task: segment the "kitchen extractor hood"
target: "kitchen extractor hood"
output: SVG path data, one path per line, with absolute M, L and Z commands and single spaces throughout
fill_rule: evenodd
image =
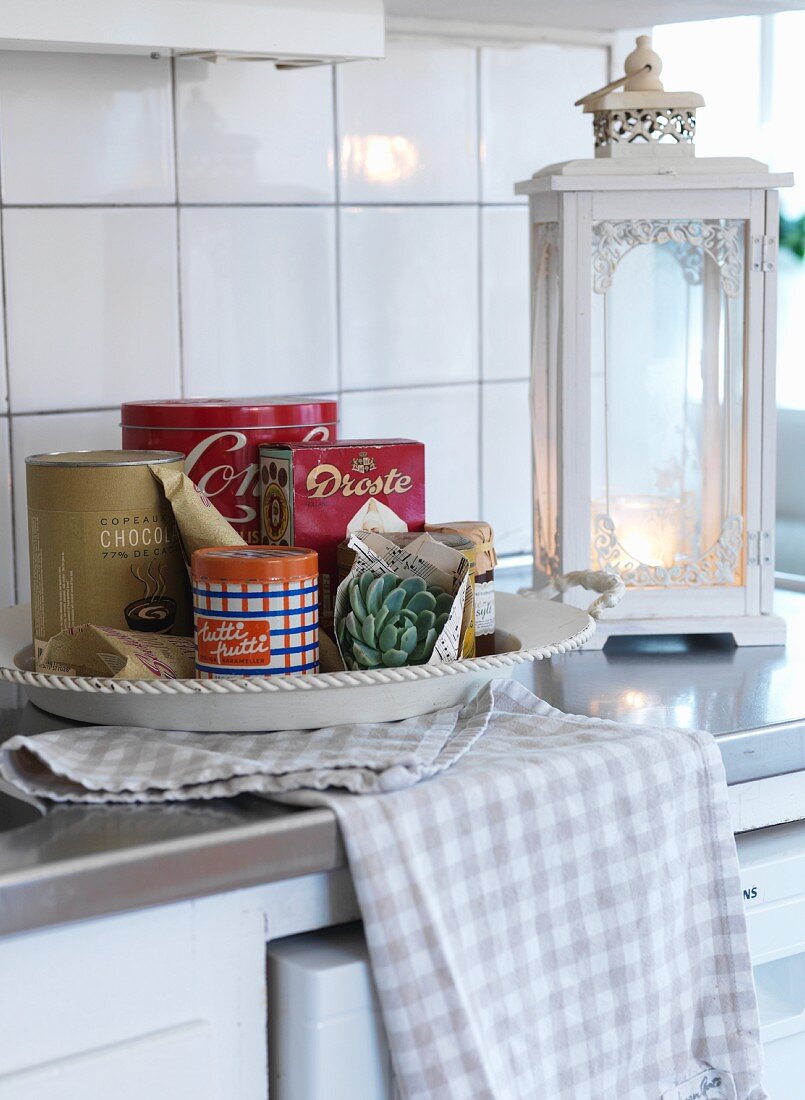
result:
M 210 59 L 268 59 L 291 65 L 382 57 L 384 53 L 384 13 L 382 0 L 0 0 L 0 49 L 24 49 L 204 57 Z
M 563 29 L 579 32 L 606 32 L 621 29 L 743 15 L 770 15 L 782 11 L 803 9 L 803 0 L 605 0 L 478 0 L 385 0 L 390 29 L 403 32 L 414 21 L 450 23 L 510 25 L 514 27 Z

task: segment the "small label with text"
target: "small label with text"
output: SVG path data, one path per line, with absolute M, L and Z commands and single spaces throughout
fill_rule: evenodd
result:
M 685 1081 L 664 1092 L 659 1100 L 736 1100 L 736 1090 L 733 1076 L 729 1072 L 713 1069 L 699 1070 L 699 1072 Z

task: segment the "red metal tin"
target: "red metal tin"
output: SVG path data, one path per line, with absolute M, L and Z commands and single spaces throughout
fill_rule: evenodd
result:
M 261 398 L 199 399 L 129 402 L 122 405 L 122 444 L 125 449 L 169 449 L 186 455 L 185 471 L 249 544 L 260 544 L 260 493 L 258 448 L 260 444 L 308 441 L 329 441 L 337 438 L 338 404 L 332 399 L 301 399 L 297 397 Z

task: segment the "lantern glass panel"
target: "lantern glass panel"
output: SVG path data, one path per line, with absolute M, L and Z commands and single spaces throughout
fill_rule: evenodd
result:
M 743 583 L 744 263 L 745 222 L 737 219 L 679 220 L 599 221 L 593 228 L 591 488 L 592 560 L 594 567 L 617 570 L 632 587 L 736 586 Z
M 532 440 L 534 463 L 534 520 L 535 566 L 537 571 L 549 577 L 558 575 L 558 375 L 559 353 L 559 236 L 557 222 L 540 222 L 532 226 L 532 257 L 534 276 L 532 283 L 532 360 L 530 404 L 532 411 Z

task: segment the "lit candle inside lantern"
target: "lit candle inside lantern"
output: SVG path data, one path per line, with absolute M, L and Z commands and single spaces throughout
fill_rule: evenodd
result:
M 681 547 L 682 535 L 682 517 L 680 500 L 674 498 L 647 496 L 621 496 L 613 499 L 610 504 L 616 538 L 625 551 L 638 562 L 650 566 L 669 567 L 675 564 Z

